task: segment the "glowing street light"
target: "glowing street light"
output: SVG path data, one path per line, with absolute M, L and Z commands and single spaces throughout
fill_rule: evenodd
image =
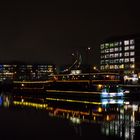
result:
M 89 50 L 91 50 L 91 47 L 86 48 Z

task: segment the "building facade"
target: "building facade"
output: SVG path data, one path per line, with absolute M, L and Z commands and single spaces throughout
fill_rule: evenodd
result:
M 111 38 L 103 42 L 100 46 L 100 71 L 111 72 L 119 72 L 123 74 L 124 75 L 129 75 L 136 74 L 140 76 L 140 35 L 131 35 L 129 36 L 123 36 L 119 37 Z
M 1 64 L 0 65 L 0 81 L 2 81 L 8 79 L 14 79 L 16 74 L 16 66 L 18 65 Z
M 53 74 L 55 70 L 55 66 L 51 64 L 15 64 L 17 65 L 9 64 L 0 64 L 0 81 L 9 80 L 46 80 L 48 79 L 48 75 Z

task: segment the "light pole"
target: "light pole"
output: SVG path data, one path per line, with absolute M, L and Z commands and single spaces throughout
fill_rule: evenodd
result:
M 89 72 L 88 70 L 89 76 L 89 86 L 91 89 L 92 78 L 91 77 L 90 68 L 91 70 L 90 63 L 89 59 L 90 60 L 91 47 L 88 46 L 87 49 L 87 62 L 88 68 Z
M 89 73 L 90 75 L 90 60 L 89 62 L 90 59 L 91 47 L 87 47 L 87 62 Z

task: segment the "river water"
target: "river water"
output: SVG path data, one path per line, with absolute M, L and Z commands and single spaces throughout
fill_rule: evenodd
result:
M 21 94 L 15 95 L 11 93 L 6 94 L 1 92 L 0 99 L 0 135 L 1 139 L 13 139 L 11 140 L 20 139 L 47 139 L 83 139 L 100 139 L 104 140 L 113 139 L 134 140 L 139 139 L 140 129 L 140 102 L 137 100 L 133 100 L 128 98 L 112 99 L 98 99 L 90 101 L 81 100 L 76 98 L 76 100 L 67 98 L 68 99 L 56 98 L 51 98 L 46 95 L 36 96 L 30 96 L 30 94 L 20 95 Z

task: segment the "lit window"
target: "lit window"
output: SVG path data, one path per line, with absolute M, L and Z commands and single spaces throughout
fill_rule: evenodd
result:
M 105 65 L 105 69 L 109 69 L 109 65 L 107 65 L 109 64 Z
M 129 45 L 129 40 L 125 40 L 124 43 L 124 45 Z
M 135 64 L 130 64 L 130 68 L 135 68 Z
M 115 58 L 120 56 L 119 55 L 118 53 L 115 53 Z
M 125 58 L 125 63 L 129 62 L 129 58 Z
M 119 53 L 120 57 L 122 57 L 122 53 Z
M 115 51 L 119 51 L 119 48 L 115 48 Z
M 119 69 L 118 65 L 115 65 L 115 69 Z
M 111 56 L 108 54 L 107 53 L 106 58 L 109 58 Z
M 125 52 L 124 55 L 125 56 L 129 56 L 129 52 Z
M 114 52 L 114 49 L 112 48 L 111 47 L 110 52 Z
M 110 69 L 114 69 L 114 65 L 110 65 Z
M 107 49 L 106 48 L 105 53 L 109 53 L 109 49 Z
M 135 62 L 135 58 L 130 58 L 130 62 Z
M 134 56 L 135 54 L 135 52 L 130 52 L 130 56 Z
M 133 44 L 131 47 L 130 45 L 130 50 L 136 49 L 135 48 L 135 46 Z
M 101 44 L 100 48 L 103 49 L 104 49 L 104 44 Z
M 119 43 L 120 47 L 122 44 L 121 40 Z
M 121 66 L 120 64 L 120 69 L 123 69 L 124 68 L 124 64 L 122 64 Z
M 125 51 L 128 50 L 129 50 L 129 46 L 126 46 L 124 49 Z
M 110 43 L 105 43 L 105 47 L 106 45 L 108 48 L 109 44 Z
M 104 66 L 103 66 L 100 67 L 102 71 L 104 68 Z
M 112 43 L 111 42 L 110 47 L 113 47 L 115 45 Z
M 130 44 L 133 45 L 134 43 L 134 39 L 132 39 L 131 41 L 130 39 Z

